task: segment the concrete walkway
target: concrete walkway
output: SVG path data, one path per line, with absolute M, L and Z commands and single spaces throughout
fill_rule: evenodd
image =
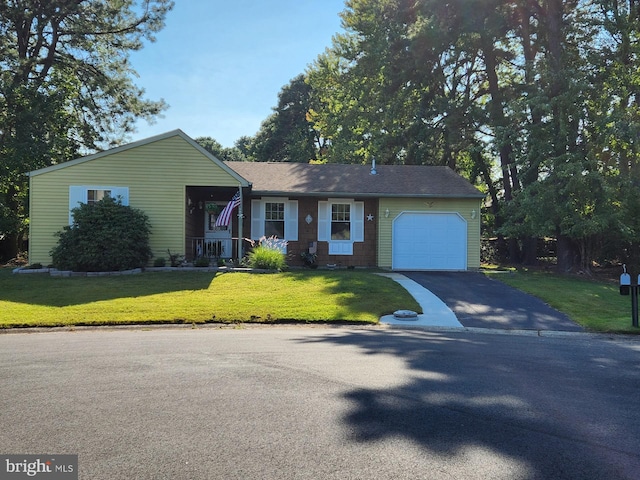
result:
M 415 299 L 419 304 L 423 313 L 416 318 L 401 319 L 390 315 L 383 316 L 379 321 L 383 324 L 423 327 L 431 326 L 444 327 L 464 328 L 457 318 L 453 311 L 435 295 L 421 285 L 401 274 L 395 273 L 380 273 L 380 275 L 390 278 L 398 283 L 406 289 Z

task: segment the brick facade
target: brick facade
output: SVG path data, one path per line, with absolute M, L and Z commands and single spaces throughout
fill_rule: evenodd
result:
M 318 242 L 318 201 L 327 200 L 327 198 L 317 197 L 292 197 L 288 199 L 298 201 L 298 241 L 289 241 L 287 247 L 287 263 L 291 266 L 304 266 L 301 256 L 301 252 L 306 252 L 311 245 L 316 241 L 317 255 L 317 262 L 320 267 L 329 264 L 346 267 L 375 267 L 377 255 L 376 245 L 377 237 L 377 224 L 378 200 L 374 198 L 364 199 L 364 242 L 355 242 L 353 246 L 353 255 L 328 255 L 328 242 Z M 249 237 L 251 230 L 251 202 L 245 200 L 244 207 L 244 220 L 243 227 L 245 236 Z M 308 224 L 305 220 L 308 214 L 314 219 Z M 370 221 L 366 219 L 370 215 L 374 218 Z

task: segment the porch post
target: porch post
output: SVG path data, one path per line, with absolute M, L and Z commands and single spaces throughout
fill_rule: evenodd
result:
M 240 202 L 238 208 L 238 237 L 237 244 L 238 264 L 242 260 L 243 256 L 243 205 L 242 186 L 240 183 L 239 188 Z

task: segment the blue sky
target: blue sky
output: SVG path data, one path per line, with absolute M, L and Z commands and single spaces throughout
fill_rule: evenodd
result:
M 277 96 L 282 87 L 308 67 L 331 43 L 332 36 L 341 31 L 339 13 L 344 10 L 344 0 L 176 0 L 174 8 L 167 16 L 165 28 L 157 34 L 157 42 L 146 44 L 144 49 L 131 55 L 131 61 L 139 76 L 135 83 L 146 91 L 146 97 L 153 100 L 164 99 L 170 106 L 153 126 L 140 120 L 132 140 L 137 140 L 179 128 L 191 137 L 210 136 L 226 147 L 231 147 L 239 137 L 254 135 L 277 103 Z

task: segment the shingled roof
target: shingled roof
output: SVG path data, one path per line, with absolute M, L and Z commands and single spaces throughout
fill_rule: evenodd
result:
M 274 194 L 326 196 L 345 196 L 414 197 L 452 197 L 481 198 L 485 196 L 466 180 L 448 167 L 438 166 L 394 165 L 380 165 L 376 167 L 376 174 L 371 174 L 371 165 L 333 164 L 315 164 L 272 162 L 224 162 L 232 169 L 252 184 L 252 193 L 264 195 Z

